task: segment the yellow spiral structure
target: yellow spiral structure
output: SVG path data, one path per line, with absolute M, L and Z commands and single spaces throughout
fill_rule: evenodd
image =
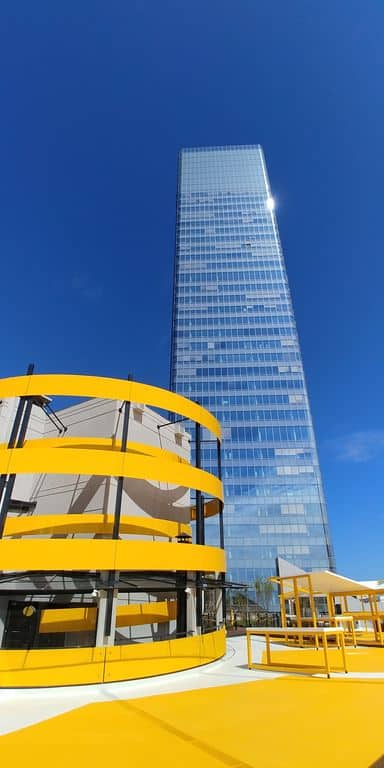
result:
M 196 583 L 196 600 L 201 599 L 204 580 L 217 586 L 218 592 L 226 569 L 224 548 L 195 543 L 182 543 L 191 539 L 191 524 L 199 515 L 197 504 L 189 506 L 189 521 L 175 519 L 175 506 L 172 519 L 123 514 L 118 521 L 118 536 L 114 537 L 115 515 L 90 513 L 64 514 L 35 514 L 4 518 L 0 542 L 0 573 L 10 572 L 14 578 L 24 578 L 24 592 L 26 574 L 78 573 L 95 578 L 104 577 L 107 611 L 113 595 L 118 595 L 120 574 L 174 574 L 175 583 Z M 3 497 L 10 478 L 21 475 L 78 475 L 137 480 L 194 490 L 203 499 L 199 518 L 223 514 L 223 487 L 220 479 L 183 459 L 175 452 L 135 442 L 105 437 L 64 436 L 57 438 L 25 439 L 21 445 L 0 445 L 0 469 Z M 218 625 L 206 633 L 198 626 L 181 637 L 169 636 L 162 640 L 115 645 L 110 641 L 83 647 L 9 649 L 2 647 L 0 651 L 0 686 L 37 686 L 91 683 L 133 679 L 191 668 L 217 659 L 225 653 L 225 630 Z M 33 403 L 43 395 L 106 399 L 127 404 L 138 403 L 161 409 L 196 423 L 210 432 L 220 445 L 221 429 L 214 416 L 197 404 L 175 393 L 137 382 L 88 376 L 62 375 L 30 375 L 0 380 L 0 399 L 20 398 L 19 403 Z M 118 606 L 115 598 L 114 619 L 116 627 L 159 625 L 177 621 L 183 594 L 194 590 L 180 588 L 176 598 Z M 42 609 L 39 615 L 39 636 L 55 633 L 94 631 L 100 626 L 100 604 Z M 33 610 L 33 600 L 24 609 L 27 618 Z M 4 592 L 6 582 L 0 581 L 0 596 Z

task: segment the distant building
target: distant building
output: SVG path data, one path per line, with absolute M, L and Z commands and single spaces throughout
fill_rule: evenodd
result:
M 223 476 L 226 500 L 225 521 L 229 579 L 253 585 L 256 578 L 274 575 L 276 557 L 284 557 L 305 570 L 334 568 L 334 560 L 314 434 L 295 320 L 264 157 L 260 145 L 182 149 L 180 153 L 177 204 L 177 221 L 172 340 L 171 389 L 200 402 L 215 414 L 223 425 Z M 203 450 L 203 467 L 215 472 L 215 459 L 207 443 Z

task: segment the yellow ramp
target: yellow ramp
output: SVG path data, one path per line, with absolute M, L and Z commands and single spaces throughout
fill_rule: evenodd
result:
M 95 768 L 122 764 L 129 755 L 129 763 L 138 768 L 180 766 L 187 768 L 375 768 L 384 752 L 384 717 L 382 705 L 383 685 L 380 681 L 355 681 L 347 683 L 337 681 L 281 678 L 272 681 L 249 683 L 156 696 L 133 700 L 91 704 L 0 738 L 0 748 L 4 765 L 18 766 L 37 763 L 39 768 L 64 767 Z
M 292 673 L 297 669 L 302 672 L 306 671 L 306 666 L 309 674 L 318 671 L 324 673 L 323 649 L 320 647 L 319 652 L 314 649 L 292 650 L 273 650 L 271 655 L 273 664 L 282 669 L 288 665 L 292 665 Z M 346 658 L 348 671 L 353 673 L 360 672 L 384 672 L 384 649 L 367 647 L 361 648 L 352 648 L 346 647 Z M 335 648 L 328 649 L 330 665 L 333 672 L 344 672 L 341 663 L 341 655 L 339 650 Z M 267 665 L 266 653 L 263 651 L 262 662 L 263 665 Z M 384 692 L 384 681 L 383 683 L 383 694 Z

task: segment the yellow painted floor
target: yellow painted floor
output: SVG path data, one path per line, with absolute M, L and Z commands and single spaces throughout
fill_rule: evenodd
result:
M 357 642 L 359 645 L 360 643 L 369 645 L 378 646 L 379 645 L 376 640 L 373 632 L 356 632 Z
M 200 768 L 330 768 L 378 768 L 384 753 L 384 715 L 382 706 L 384 683 L 379 680 L 330 680 L 295 677 L 275 679 L 136 699 L 90 704 L 0 738 L 0 752 L 3 764 L 12 766 L 37 765 L 41 768 L 70 767 L 92 768 L 127 764 L 136 768 L 169 768 L 174 766 Z
M 324 672 L 324 657 L 322 647 L 318 651 L 313 648 L 278 650 L 273 650 L 271 654 L 273 665 L 278 665 L 282 668 L 288 664 L 294 666 L 301 671 L 305 671 L 305 667 Z M 349 672 L 384 672 L 384 648 L 360 647 L 354 648 L 347 645 L 346 650 L 347 667 Z M 330 667 L 332 671 L 343 672 L 341 652 L 335 648 L 329 648 Z M 266 654 L 264 650 L 262 657 L 262 664 L 266 665 Z

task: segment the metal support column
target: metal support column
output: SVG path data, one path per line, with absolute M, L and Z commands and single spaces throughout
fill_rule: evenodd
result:
M 107 595 L 107 591 L 100 588 L 98 596 L 97 614 L 96 627 L 96 635 L 95 646 L 100 647 L 104 646 L 105 642 L 105 623 L 106 611 Z
M 28 397 L 24 396 L 20 397 L 15 417 L 7 447 L 8 449 L 19 448 L 23 446 L 30 418 L 33 402 L 33 397 Z M 3 535 L 8 510 L 11 499 L 16 477 L 14 474 L 7 476 L 3 474 L 0 478 L 0 497 L 1 501 L 0 514 L 0 539 Z M 34 370 L 34 364 L 29 364 L 26 375 L 32 375 Z
M 200 490 L 196 490 L 196 540 L 198 544 L 203 544 L 205 536 L 203 496 Z M 201 428 L 200 424 L 196 422 L 195 427 L 195 465 L 199 470 L 201 467 Z
M 225 549 L 224 534 L 223 506 L 223 502 L 219 500 L 219 534 L 220 548 Z M 221 447 L 221 443 L 219 439 L 217 439 L 217 451 L 218 473 L 218 478 L 222 481 L 222 464 Z M 224 625 L 226 622 L 226 590 L 224 586 L 222 588 L 222 609 L 223 619 Z M 221 573 L 221 579 L 223 586 L 225 583 L 225 573 Z
M 202 495 L 200 490 L 196 490 L 196 543 L 200 545 L 204 543 L 204 511 Z M 201 633 L 202 628 L 203 606 L 202 572 L 196 572 L 196 612 L 197 632 Z M 195 465 L 199 470 L 201 467 L 201 426 L 197 421 L 195 424 Z
M 114 602 L 116 603 L 115 585 L 117 574 L 115 570 L 109 571 L 106 611 L 105 626 L 105 636 L 109 637 L 112 630 L 112 617 Z M 117 484 L 115 504 L 114 521 L 112 535 L 112 539 L 119 540 L 121 511 L 123 491 L 124 477 L 118 477 Z M 122 407 L 124 410 L 124 416 L 122 432 L 121 447 L 121 452 L 126 453 L 127 447 L 128 434 L 130 410 L 131 402 L 125 401 Z
M 188 587 L 186 590 L 186 618 L 187 624 L 186 629 L 189 636 L 193 636 L 197 634 L 196 607 L 196 593 L 194 588 Z M 191 573 L 187 573 L 188 580 L 191 581 L 192 575 Z
M 176 637 L 185 637 L 187 633 L 187 595 L 186 591 L 187 575 L 185 571 L 176 572 L 177 607 L 176 628 Z

